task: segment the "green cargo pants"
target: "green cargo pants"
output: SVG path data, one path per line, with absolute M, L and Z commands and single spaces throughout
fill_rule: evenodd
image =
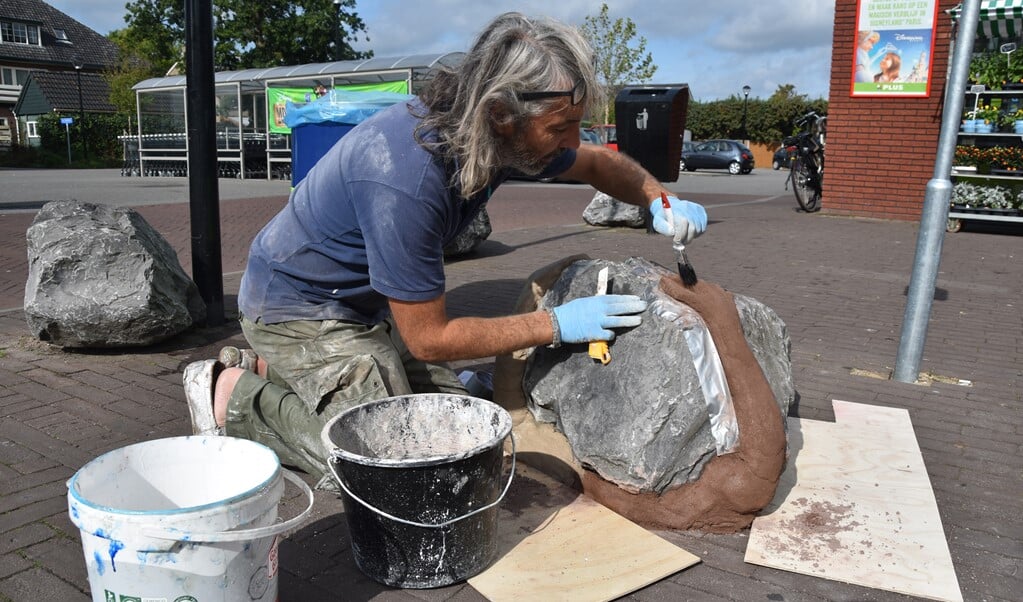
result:
M 275 451 L 283 464 L 296 467 L 319 479 L 318 488 L 337 489 L 327 465 L 327 452 L 321 440 L 321 433 L 325 425 L 342 411 L 363 403 L 392 396 L 420 393 L 449 393 L 463 395 L 467 392 L 455 373 L 447 367 L 424 363 L 411 355 L 391 319 L 372 326 L 343 321 L 295 321 L 273 324 L 252 321 L 243 316 L 240 320 L 244 336 L 252 347 L 271 366 L 266 380 L 248 371 L 240 378 L 229 399 L 226 434 L 263 443 Z

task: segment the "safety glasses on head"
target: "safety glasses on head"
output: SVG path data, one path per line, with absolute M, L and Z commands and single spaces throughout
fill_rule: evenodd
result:
M 582 81 L 577 81 L 575 85 L 570 90 L 560 91 L 529 91 L 517 93 L 518 98 L 522 101 L 533 101 L 561 97 L 569 97 L 573 106 L 577 105 L 583 100 L 585 92 Z

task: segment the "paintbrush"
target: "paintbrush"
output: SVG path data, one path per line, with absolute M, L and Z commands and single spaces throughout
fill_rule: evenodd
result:
M 685 286 L 690 287 L 694 286 L 697 282 L 697 277 L 694 269 L 685 252 L 685 246 L 675 231 L 674 216 L 666 193 L 661 192 L 662 205 L 668 225 L 675 237 L 673 243 L 673 249 L 675 254 L 679 276 Z

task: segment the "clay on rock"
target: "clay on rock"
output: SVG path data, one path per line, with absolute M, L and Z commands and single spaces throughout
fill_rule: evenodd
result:
M 612 269 L 613 292 L 644 296 L 651 303 L 641 326 L 619 335 L 610 347 L 612 362 L 604 367 L 587 356 L 586 345 L 573 345 L 554 350 L 539 347 L 528 360 L 523 382 L 530 410 L 537 421 L 554 423 L 570 444 L 572 454 L 583 468 L 583 489 L 594 498 L 636 522 L 657 527 L 731 532 L 748 526 L 756 512 L 772 500 L 785 460 L 784 416 L 794 396 L 784 325 L 770 309 L 750 298 L 732 295 L 705 280 L 687 289 L 673 272 L 639 258 L 619 264 L 597 261 L 576 262 L 566 269 L 540 302 L 544 306 L 554 306 L 576 297 L 592 295 L 598 269 L 606 265 Z M 733 453 L 717 456 L 706 406 L 683 333 L 684 329 L 708 328 L 719 352 L 731 395 L 739 433 L 738 446 Z

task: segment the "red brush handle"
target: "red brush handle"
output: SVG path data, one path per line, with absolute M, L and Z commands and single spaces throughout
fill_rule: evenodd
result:
M 661 191 L 662 208 L 666 209 L 664 210 L 668 210 L 672 207 L 671 206 L 666 193 Z

